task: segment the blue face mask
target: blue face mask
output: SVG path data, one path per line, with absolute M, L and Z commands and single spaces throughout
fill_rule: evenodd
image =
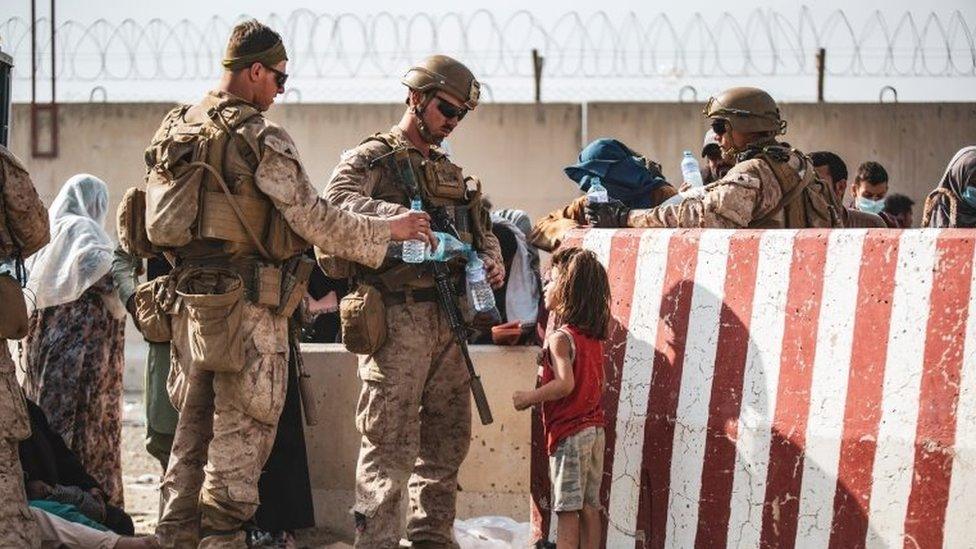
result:
M 857 209 L 861 211 L 877 214 L 883 210 L 884 206 L 884 200 L 875 200 L 862 197 L 858 197 L 856 203 Z
M 973 208 L 976 208 L 976 187 L 972 186 L 967 186 L 963 191 L 962 195 L 962 199 Z

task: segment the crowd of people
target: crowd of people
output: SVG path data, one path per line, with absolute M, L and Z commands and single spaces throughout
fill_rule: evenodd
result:
M 512 395 L 515 410 L 542 405 L 560 546 L 596 547 L 601 537 L 599 499 L 604 441 L 602 340 L 606 337 L 610 296 L 606 272 L 592 252 L 560 246 L 568 230 L 583 226 L 720 228 L 913 227 L 913 200 L 890 191 L 888 170 L 873 160 L 861 162 L 848 186 L 848 165 L 833 151 L 804 154 L 777 139 L 787 128 L 772 97 L 756 88 L 733 88 L 711 99 L 704 112 L 710 123 L 700 151 L 702 186 L 668 183 L 658 163 L 615 139 L 598 139 L 584 148 L 564 173 L 585 194 L 533 223 L 523 210 L 493 208 L 477 179 L 463 173 L 439 145 L 479 103 L 480 85 L 468 67 L 446 56 L 431 56 L 406 72 L 407 107 L 399 123 L 344 153 L 321 195 L 315 191 L 288 133 L 263 116 L 287 81 L 287 56 L 279 34 L 253 19 L 233 28 L 220 82 L 200 103 L 171 110 L 149 143 L 146 192 L 128 192 L 119 211 L 119 244 L 105 231 L 109 186 L 91 174 L 68 179 L 46 212 L 22 165 L 2 146 L 0 244 L 0 296 L 28 295 L 31 313 L 5 302 L 0 337 L 23 340 L 24 386 L 18 385 L 6 344 L 0 346 L 0 486 L 11 498 L 0 506 L 0 546 L 199 547 L 290 546 L 295 531 L 315 525 L 302 420 L 300 342 L 341 342 L 360 355 L 361 392 L 354 421 L 362 436 L 352 514 L 358 547 L 397 547 L 402 534 L 400 497 L 405 488 L 410 499 L 405 534 L 415 547 L 451 547 L 460 466 L 471 442 L 470 377 L 445 305 L 463 293 L 464 261 L 450 260 L 445 285 L 426 264 L 407 263 L 396 252 L 403 241 L 420 240 L 436 249 L 439 234 L 451 234 L 480 257 L 499 313 L 493 323 L 474 322 L 470 342 L 543 345 L 539 386 Z M 121 468 L 121 406 L 125 316 L 129 314 L 148 342 L 146 374 L 146 448 L 164 472 L 156 535 L 136 537 L 124 503 Z M 923 227 L 976 227 L 976 146 L 958 151 L 923 207 Z M 587 198 L 594 186 L 606 188 L 608 201 Z M 546 269 L 540 269 L 540 251 L 553 253 Z

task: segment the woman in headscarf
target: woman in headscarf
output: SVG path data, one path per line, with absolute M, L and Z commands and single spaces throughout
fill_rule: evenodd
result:
M 87 174 L 72 176 L 63 186 L 49 210 L 51 241 L 28 261 L 28 298 L 33 297 L 35 309 L 31 316 L 27 340 L 26 392 L 48 415 L 51 424 L 99 483 L 109 503 L 123 507 L 120 446 L 122 381 L 124 361 L 124 308 L 116 296 L 110 271 L 114 246 L 103 226 L 108 208 L 108 188 L 102 180 Z
M 564 169 L 567 176 L 579 186 L 585 194 L 593 181 L 599 181 L 607 190 L 610 198 L 621 200 L 631 208 L 649 208 L 659 205 L 678 192 L 662 176 L 660 165 L 638 154 L 617 139 L 602 138 L 592 142 L 582 150 L 577 163 Z M 587 224 L 585 214 L 586 198 L 584 194 L 565 207 L 551 212 L 544 218 L 538 221 L 528 237 L 529 243 L 538 248 L 550 252 L 559 246 L 563 236 L 568 230 Z
M 925 204 L 923 218 L 923 227 L 940 228 L 953 227 L 976 228 L 976 146 L 967 146 L 958 151 L 950 161 L 939 185 L 930 194 Z

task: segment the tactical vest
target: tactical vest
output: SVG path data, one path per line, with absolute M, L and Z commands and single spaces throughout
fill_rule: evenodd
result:
M 747 154 L 747 158 L 758 158 L 769 166 L 782 190 L 782 196 L 778 204 L 763 217 L 755 219 L 749 224 L 749 228 L 776 228 L 779 226 L 773 220 L 779 212 L 783 212 L 784 228 L 842 228 L 843 223 L 840 211 L 841 206 L 830 188 L 817 177 L 811 160 L 796 149 L 775 145 L 766 147 Z M 789 164 L 790 155 L 796 155 L 801 161 L 800 170 L 794 170 Z
M 457 229 L 460 239 L 478 249 L 484 249 L 484 235 L 491 231 L 491 222 L 485 206 L 480 181 L 472 177 L 464 178 L 461 168 L 446 160 L 436 161 L 425 159 L 420 154 L 411 154 L 408 147 L 393 133 L 378 133 L 364 140 L 360 145 L 373 141 L 383 143 L 388 151 L 371 160 L 369 168 L 385 170 L 396 181 L 399 192 L 396 202 L 409 209 L 411 199 L 403 181 L 396 157 L 398 153 L 406 153 L 424 203 L 444 210 Z M 397 260 L 388 260 L 378 269 L 371 269 L 358 264 L 354 278 L 368 279 L 380 286 L 385 291 L 399 291 L 405 288 L 429 287 L 434 283 L 423 265 L 409 264 Z M 459 272 L 461 263 L 454 266 Z
M 258 259 L 275 265 L 308 249 L 308 243 L 293 231 L 269 199 L 255 184 L 254 177 L 260 153 L 241 133 L 243 125 L 261 113 L 248 103 L 231 101 L 212 106 L 201 105 L 177 107 L 167 115 L 148 148 L 145 157 L 147 168 L 145 206 L 145 227 L 148 240 L 153 246 L 174 252 L 183 259 L 208 258 L 223 259 L 235 262 L 247 259 Z

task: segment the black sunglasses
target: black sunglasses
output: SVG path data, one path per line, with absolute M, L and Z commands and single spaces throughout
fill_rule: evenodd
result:
M 716 136 L 720 136 L 726 133 L 727 129 L 727 122 L 723 119 L 713 119 L 711 122 L 711 128 Z
M 460 122 L 465 117 L 468 112 L 468 109 L 456 106 L 437 96 L 438 101 L 436 107 L 441 114 L 447 119 L 456 118 Z
M 275 75 L 275 79 L 276 85 L 280 88 L 284 88 L 286 82 L 289 76 L 289 75 L 274 68 L 266 65 L 262 64 L 266 69 L 270 71 Z

